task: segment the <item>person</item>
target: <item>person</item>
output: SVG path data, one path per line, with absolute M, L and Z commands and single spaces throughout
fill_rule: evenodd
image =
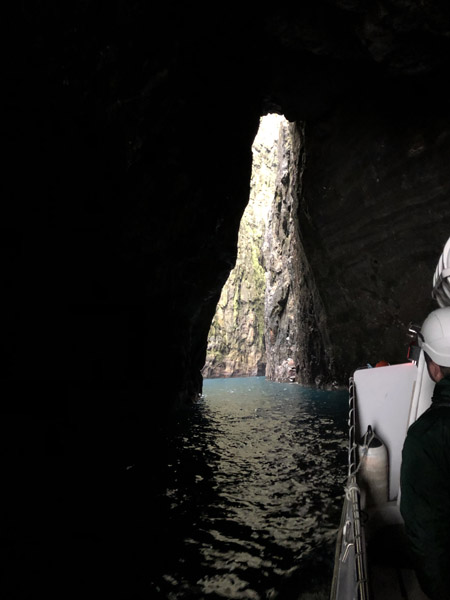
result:
M 433 310 L 424 321 L 419 337 L 419 345 L 423 349 L 429 374 L 435 384 L 430 408 L 426 411 L 409 427 L 402 451 L 400 509 L 405 525 L 405 530 L 412 560 L 419 582 L 423 590 L 431 600 L 449 600 L 450 596 L 450 306 Z
M 386 366 L 390 366 L 390 364 L 389 362 L 384 360 L 381 360 L 376 363 L 375 368 L 383 367 Z

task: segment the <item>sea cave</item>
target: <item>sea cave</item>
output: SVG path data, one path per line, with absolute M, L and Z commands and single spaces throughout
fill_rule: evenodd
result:
M 25 564 L 29 577 L 9 597 L 26 597 L 36 583 L 60 576 L 66 586 L 58 597 L 69 597 L 70 562 L 84 549 L 83 540 L 99 520 L 116 533 L 105 546 L 140 545 L 125 515 L 139 509 L 150 539 L 164 534 L 157 526 L 158 496 L 148 493 L 144 508 L 141 495 L 164 478 L 164 433 L 201 396 L 208 334 L 223 286 L 236 262 L 239 225 L 250 195 L 253 142 L 262 116 L 275 113 L 288 121 L 290 142 L 279 201 L 280 260 L 290 260 L 290 281 L 273 291 L 271 331 L 275 361 L 265 369 L 270 378 L 284 380 L 283 363 L 288 357 L 279 342 L 289 329 L 282 320 L 291 301 L 296 312 L 294 371 L 297 383 L 319 387 L 344 386 L 356 366 L 381 359 L 394 363 L 405 360 L 408 323 L 421 321 L 433 306 L 430 292 L 435 264 L 450 233 L 450 101 L 447 77 L 450 60 L 450 10 L 443 2 L 322 0 L 268 7 L 219 7 L 213 11 L 192 4 L 87 1 L 18 3 L 11 18 L 4 73 L 4 188 L 2 218 L 3 305 L 1 434 L 3 487 L 6 504 L 1 527 L 5 561 L 14 576 Z M 62 548 L 57 540 L 77 522 L 76 542 L 65 545 L 67 571 L 54 573 L 52 565 Z M 106 552 L 91 573 L 101 590 L 109 560 Z M 126 486 L 127 468 L 138 463 L 146 475 Z M 293 239 L 281 236 L 290 215 L 298 225 Z M 49 559 L 38 562 L 44 545 Z M 134 573 L 131 558 L 125 572 Z

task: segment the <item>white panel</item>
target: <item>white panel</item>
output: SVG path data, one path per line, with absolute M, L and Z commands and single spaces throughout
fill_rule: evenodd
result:
M 384 367 L 362 369 L 354 372 L 354 379 L 357 401 L 357 421 L 361 436 L 367 431 L 367 426 L 371 425 L 375 432 L 387 446 L 390 466 L 389 499 L 393 500 L 398 496 L 402 446 L 407 432 L 411 403 L 418 371 L 415 364 L 409 362 L 403 364 Z

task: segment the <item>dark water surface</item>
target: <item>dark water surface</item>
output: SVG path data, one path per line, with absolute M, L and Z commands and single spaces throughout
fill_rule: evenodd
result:
M 205 598 L 212 599 L 327 599 L 330 589 L 336 530 L 339 523 L 346 469 L 347 391 L 320 391 L 293 384 L 280 384 L 267 381 L 263 377 L 204 380 L 204 397 L 181 418 L 171 435 L 165 495 L 167 522 L 164 530 L 171 547 L 153 577 L 152 586 L 158 597 L 177 600 Z

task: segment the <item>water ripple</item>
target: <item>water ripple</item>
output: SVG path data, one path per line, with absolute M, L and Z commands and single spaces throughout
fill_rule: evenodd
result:
M 170 525 L 167 533 L 174 536 L 173 556 L 155 586 L 164 598 L 181 600 L 199 598 L 235 600 L 309 598 L 328 598 L 335 536 L 339 519 L 345 473 L 346 445 L 345 422 L 348 395 L 341 392 L 320 392 L 295 385 L 274 384 L 262 378 L 205 381 L 205 396 L 179 425 L 171 442 L 173 458 L 168 477 L 167 497 L 170 502 Z

